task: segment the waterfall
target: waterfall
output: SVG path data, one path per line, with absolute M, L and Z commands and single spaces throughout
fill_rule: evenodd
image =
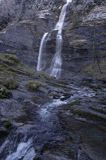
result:
M 67 6 L 68 6 L 71 1 L 72 3 L 72 0 L 67 0 L 67 2 L 62 8 L 59 18 L 59 20 L 56 25 L 55 30 L 58 30 L 58 34 L 62 34 L 63 27 L 66 14 L 66 12 Z
M 56 52 L 53 58 L 50 69 L 50 75 L 58 79 L 60 77 L 61 73 L 62 60 L 61 56 L 62 44 L 62 35 L 61 34 L 57 34 L 56 41 Z
M 61 52 L 62 50 L 62 44 L 63 40 L 62 36 L 62 32 L 65 19 L 67 7 L 72 0 L 67 0 L 67 2 L 63 7 L 60 14 L 59 19 L 59 20 L 56 25 L 55 30 L 58 30 L 56 40 L 56 52 L 52 61 L 51 66 L 50 75 L 54 77 L 59 78 L 61 74 L 62 62 Z
M 43 58 L 46 53 L 45 54 L 46 50 L 46 45 L 47 39 L 46 39 L 48 35 L 48 33 L 45 33 L 42 38 L 40 45 L 39 53 L 37 67 L 37 71 L 42 71 L 44 69 L 46 64 L 45 65 L 45 60 Z
M 49 73 L 50 75 L 56 78 L 59 78 L 61 74 L 62 66 L 62 56 L 61 58 L 62 44 L 63 40 L 62 33 L 64 23 L 66 15 L 67 6 L 73 1 L 71 0 L 67 0 L 66 4 L 63 6 L 60 14 L 59 19 L 54 29 L 55 30 L 57 30 L 56 43 L 56 52 L 52 60 Z M 40 71 L 44 69 L 45 67 L 45 63 L 43 63 L 43 61 L 45 62 L 42 58 L 42 56 L 45 52 L 46 44 L 47 40 L 46 38 L 48 34 L 49 33 L 45 33 L 42 38 L 40 46 L 39 54 L 38 59 L 37 70 Z

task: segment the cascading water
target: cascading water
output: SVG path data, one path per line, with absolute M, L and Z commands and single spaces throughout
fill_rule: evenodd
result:
M 45 67 L 46 63 L 45 65 L 45 62 L 43 58 L 46 51 L 46 45 L 48 33 L 45 33 L 42 38 L 40 45 L 39 54 L 38 58 L 37 71 L 42 71 Z
M 66 14 L 66 11 L 67 7 L 72 0 L 67 0 L 67 2 L 63 7 L 60 15 L 59 20 L 56 25 L 55 30 L 58 30 L 56 40 L 56 52 L 52 61 L 51 66 L 50 75 L 54 77 L 59 78 L 61 74 L 62 59 L 61 57 L 62 45 L 63 38 L 62 37 L 62 32 L 65 18 Z
M 36 155 L 36 154 L 33 147 L 32 146 L 32 139 L 29 139 L 28 142 L 21 142 L 18 146 L 16 152 L 13 153 L 7 156 L 6 160 L 20 160 L 18 159 L 27 160 L 33 160 Z
M 61 53 L 62 49 L 62 41 L 63 43 L 62 32 L 64 23 L 66 15 L 67 6 L 73 1 L 71 0 L 67 0 L 66 4 L 63 7 L 60 14 L 59 19 L 59 20 L 56 25 L 54 30 L 55 30 L 59 31 L 57 32 L 56 41 L 56 52 L 51 63 L 51 65 L 50 69 L 49 74 L 54 77 L 59 78 L 61 73 L 62 63 Z M 46 62 L 42 59 L 42 55 L 43 55 L 45 51 L 46 45 L 47 40 L 46 37 L 48 34 L 49 33 L 45 33 L 42 38 L 40 47 L 38 59 L 37 70 L 40 71 L 44 69 L 45 67 L 45 63 L 43 62 Z
M 53 58 L 50 69 L 50 75 L 54 77 L 59 78 L 61 73 L 62 60 L 61 56 L 62 44 L 62 38 L 61 34 L 57 34 L 56 41 L 56 52 Z

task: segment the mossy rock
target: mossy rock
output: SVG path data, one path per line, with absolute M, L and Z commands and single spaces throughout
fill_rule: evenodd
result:
M 4 86 L 8 89 L 12 90 L 13 89 L 17 89 L 18 88 L 18 84 L 16 80 L 12 78 L 7 78 L 5 82 L 4 81 Z
M 9 75 L 8 77 L 11 75 L 17 75 L 15 76 L 20 75 L 30 76 L 34 76 L 36 75 L 34 70 L 28 66 L 22 63 L 21 62 L 17 56 L 12 54 L 6 54 L 0 53 L 0 75 L 2 71 L 3 72 L 5 73 L 5 72 Z
M 38 90 L 42 85 L 42 83 L 36 80 L 33 80 L 29 81 L 26 85 L 26 86 L 29 91 L 34 92 Z
M 0 86 L 0 98 L 3 98 L 1 99 L 6 98 L 11 98 L 12 97 L 12 93 L 5 87 L 1 85 Z
M 14 65 L 16 65 L 20 63 L 20 61 L 17 57 L 16 55 L 12 54 L 0 54 L 0 61 L 2 61 L 7 64 Z

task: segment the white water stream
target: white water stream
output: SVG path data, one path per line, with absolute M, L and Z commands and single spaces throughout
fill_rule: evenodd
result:
M 62 44 L 63 40 L 62 33 L 63 28 L 66 15 L 67 8 L 68 6 L 72 1 L 73 0 L 67 0 L 66 4 L 63 6 L 59 17 L 59 20 L 56 25 L 54 29 L 55 30 L 59 31 L 57 32 L 56 41 L 56 52 L 52 60 L 49 73 L 50 75 L 56 78 L 59 78 L 61 74 L 62 66 L 62 56 L 61 58 Z M 37 71 L 41 71 L 41 70 L 45 69 L 45 63 L 43 62 L 47 61 L 42 58 L 43 56 L 44 53 L 45 55 L 45 51 L 47 39 L 46 36 L 47 38 L 48 33 L 45 33 L 42 38 L 39 51 L 38 62 L 37 67 Z
M 45 33 L 42 38 L 40 45 L 39 53 L 37 67 L 37 71 L 42 71 L 45 67 L 45 60 L 43 58 L 46 51 L 46 45 L 48 33 Z
M 95 96 L 95 92 L 86 87 L 82 88 L 76 87 L 72 85 L 70 85 L 66 86 L 71 88 L 71 93 L 73 93 L 70 97 L 63 100 L 64 96 L 64 94 L 59 98 L 58 99 L 54 99 L 46 103 L 39 105 L 39 109 L 37 110 L 36 111 L 35 116 L 36 114 L 36 119 L 33 124 L 34 125 L 30 124 L 20 126 L 13 135 L 13 133 L 11 133 L 11 138 L 8 137 L 6 141 L 0 146 L 0 154 L 4 156 L 5 157 L 4 153 L 6 154 L 6 158 L 3 159 L 3 158 L 0 160 L 34 160 L 39 152 L 35 149 L 38 144 L 38 147 L 48 142 L 48 140 L 51 140 L 55 135 L 55 137 L 61 133 L 62 133 L 60 129 L 61 129 L 57 114 L 58 113 L 58 109 L 67 104 L 67 105 L 79 99 L 86 97 L 90 97 L 90 98 Z M 21 141 L 18 141 L 19 139 L 18 135 L 20 135 L 20 133 L 24 133 L 24 136 Z M 29 137 L 28 138 L 27 141 L 25 137 Z
M 16 152 L 12 153 L 11 154 L 7 156 L 6 160 L 18 160 L 22 159 L 23 160 L 33 160 L 36 155 L 36 154 L 33 147 L 32 146 L 32 139 L 30 139 L 26 142 L 21 142 L 18 146 Z
M 67 0 L 67 2 L 63 7 L 60 14 L 59 20 L 56 25 L 55 30 L 58 30 L 56 40 L 56 52 L 52 61 L 51 66 L 50 75 L 54 77 L 59 78 L 61 74 L 62 66 L 62 56 L 61 58 L 62 44 L 63 40 L 62 33 L 64 23 L 66 15 L 67 6 L 73 1 L 71 0 Z

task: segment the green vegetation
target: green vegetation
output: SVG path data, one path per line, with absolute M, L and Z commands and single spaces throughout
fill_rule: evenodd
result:
M 10 54 L 0 53 L 0 98 L 10 98 L 12 95 L 11 90 L 17 89 L 18 88 L 23 77 L 24 76 L 32 77 L 32 78 L 36 77 L 35 71 L 22 63 L 21 62 L 17 56 L 13 54 Z
M 18 88 L 18 84 L 17 81 L 12 78 L 7 78 L 5 82 L 4 81 L 4 86 L 8 89 L 12 90 L 13 89 L 17 89 Z
M 17 57 L 16 55 L 12 54 L 0 54 L 0 61 L 6 63 L 4 64 L 12 65 L 16 65 L 20 63 L 20 61 Z
M 42 84 L 42 83 L 36 80 L 32 80 L 28 82 L 26 86 L 29 91 L 34 92 L 38 90 Z
M 20 74 L 28 76 L 34 76 L 35 72 L 35 71 L 24 64 L 20 62 L 20 61 L 17 57 L 16 55 L 10 54 L 6 54 L 0 53 L 0 72 L 4 72 L 8 75 L 9 75 L 8 77 L 15 75 Z

